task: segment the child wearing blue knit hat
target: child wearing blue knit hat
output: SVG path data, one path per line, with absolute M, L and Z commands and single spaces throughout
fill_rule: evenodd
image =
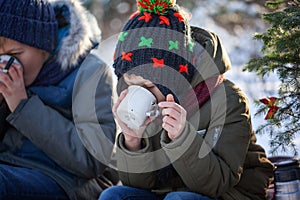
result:
M 0 0 L 0 199 L 96 199 L 104 188 L 116 182 L 117 176 L 112 179 L 113 172 L 106 167 L 108 163 L 101 162 L 94 157 L 94 146 L 101 146 L 101 151 L 97 151 L 97 155 L 106 160 L 110 158 L 115 138 L 115 123 L 111 109 L 111 102 L 112 90 L 110 70 L 93 51 L 100 41 L 100 32 L 95 19 L 81 4 L 78 0 Z M 95 104 L 90 106 L 96 110 L 95 119 L 91 120 L 81 111 L 75 111 L 74 102 L 82 91 L 81 86 L 85 83 L 85 79 L 97 72 L 99 77 L 96 84 L 100 85 L 95 94 Z M 102 132 L 86 131 L 95 122 Z M 81 107 L 87 102 L 77 102 Z M 81 129 L 76 128 L 79 123 Z
M 122 185 L 108 188 L 100 195 L 99 200 L 125 199 L 178 200 L 194 199 L 199 200 L 222 199 L 226 200 L 241 199 L 264 199 L 266 189 L 272 176 L 273 164 L 267 159 L 263 148 L 255 143 L 256 139 L 252 129 L 247 97 L 236 85 L 224 78 L 224 74 L 230 67 L 230 61 L 224 48 L 218 36 L 200 28 L 190 27 L 187 14 L 172 0 L 137 0 L 138 11 L 133 14 L 125 25 L 120 35 L 116 48 L 113 67 L 118 78 L 117 88 L 119 96 L 112 110 L 122 131 L 118 136 L 116 153 L 117 165 Z M 143 101 L 149 97 L 145 89 L 154 96 L 153 109 L 144 113 L 147 117 L 141 125 L 134 123 L 137 117 L 142 116 L 139 111 Z M 134 90 L 131 88 L 144 88 Z

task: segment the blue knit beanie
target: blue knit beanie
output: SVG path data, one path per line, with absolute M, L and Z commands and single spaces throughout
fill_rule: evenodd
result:
M 58 31 L 58 27 L 54 11 L 50 4 L 47 0 L 0 0 L 0 36 L 14 40 L 27 45 L 51 52 L 56 48 L 57 43 Z
M 170 86 L 178 84 L 178 74 L 187 81 L 191 82 L 193 76 L 196 71 L 193 61 L 194 52 L 194 43 L 191 38 L 190 27 L 188 21 L 183 13 L 182 9 L 177 5 L 174 0 L 137 0 L 138 11 L 133 14 L 125 25 L 119 37 L 114 57 L 114 63 L 115 73 L 120 79 L 124 73 L 133 73 L 147 79 L 152 81 L 160 90 L 165 96 L 171 92 L 172 88 Z M 164 80 L 170 81 L 164 85 Z

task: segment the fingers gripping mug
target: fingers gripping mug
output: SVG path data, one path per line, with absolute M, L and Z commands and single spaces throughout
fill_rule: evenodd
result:
M 128 87 L 128 93 L 120 104 L 117 110 L 117 114 L 120 119 L 130 128 L 136 130 L 138 130 L 143 124 L 148 116 L 152 116 L 155 117 L 158 115 L 157 102 L 155 97 L 151 92 L 144 88 L 140 86 L 134 85 L 132 85 Z

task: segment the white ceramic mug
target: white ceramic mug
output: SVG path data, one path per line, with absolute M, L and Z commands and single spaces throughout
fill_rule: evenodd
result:
M 151 92 L 144 88 L 140 86 L 134 85 L 132 85 L 128 87 L 128 93 L 120 104 L 117 110 L 117 114 L 120 119 L 130 128 L 136 130 L 138 130 L 143 124 L 148 116 L 155 116 L 152 114 L 154 106 L 157 106 L 157 102 L 155 97 Z
M 16 58 L 9 55 L 7 55 L 3 54 L 5 55 L 0 55 L 0 64 L 5 64 L 5 66 L 2 70 L 2 68 L 0 68 L 0 72 L 7 73 L 8 73 L 8 71 L 10 67 L 13 63 L 20 65 L 21 65 L 19 61 Z

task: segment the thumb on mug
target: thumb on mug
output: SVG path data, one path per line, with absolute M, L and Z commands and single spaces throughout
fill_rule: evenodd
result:
M 172 94 L 168 94 L 166 98 L 166 101 L 169 102 L 175 102 L 174 98 Z

